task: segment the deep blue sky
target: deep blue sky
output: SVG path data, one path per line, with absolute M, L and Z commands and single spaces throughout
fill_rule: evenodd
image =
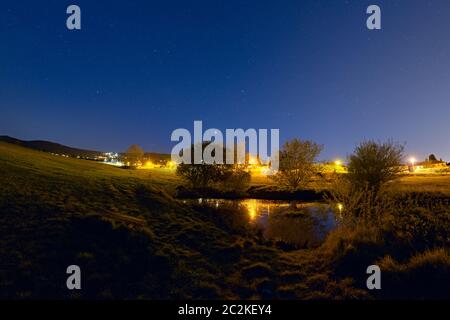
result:
M 171 131 L 180 127 L 191 129 L 195 120 L 203 120 L 205 128 L 279 128 L 282 141 L 295 137 L 314 140 L 325 145 L 322 159 L 343 158 L 352 151 L 355 144 L 364 139 L 384 140 L 388 138 L 407 143 L 407 153 L 422 158 L 431 152 L 450 161 L 450 1 L 375 0 L 367 1 L 322 0 L 296 1 L 214 1 L 143 1 L 42 0 L 36 1 L 2 0 L 0 11 L 0 133 L 24 139 L 45 139 L 83 148 L 120 151 L 137 142 L 147 150 L 169 152 L 174 144 L 170 140 Z M 378 4 L 382 10 L 382 31 L 370 31 L 365 27 L 366 9 L 369 4 Z M 69 4 L 80 5 L 82 13 L 82 31 L 66 30 L 66 9 Z

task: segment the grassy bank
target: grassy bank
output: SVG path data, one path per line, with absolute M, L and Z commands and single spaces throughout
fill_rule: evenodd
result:
M 300 267 L 310 255 L 308 251 L 295 255 L 285 252 L 257 236 L 251 236 L 243 230 L 232 228 L 219 215 L 206 211 L 197 211 L 181 205 L 171 194 L 174 183 L 173 176 L 146 172 L 142 170 L 124 170 L 88 161 L 64 158 L 5 144 L 0 144 L 0 173 L 2 184 L 0 195 L 0 274 L 0 295 L 4 298 L 220 298 L 302 297 L 313 293 L 309 290 L 293 290 L 308 273 L 307 269 Z M 72 264 L 79 265 L 83 271 L 83 291 L 74 293 L 65 289 L 66 267 Z
M 336 231 L 328 238 L 323 247 L 312 250 L 287 249 L 246 230 L 229 224 L 225 216 L 211 210 L 187 207 L 174 197 L 180 181 L 169 170 L 125 170 L 89 161 L 64 158 L 0 142 L 0 175 L 2 188 L 0 194 L 0 297 L 5 298 L 228 298 L 290 298 L 294 299 L 321 298 L 372 298 L 377 296 L 366 290 L 362 280 L 365 275 L 365 264 L 379 262 L 389 270 L 390 278 L 397 288 L 407 288 L 409 279 L 420 270 L 428 270 L 416 266 L 431 265 L 446 270 L 446 244 L 437 244 L 436 230 L 429 228 L 416 234 L 427 235 L 433 244 L 428 246 L 426 242 L 414 242 L 402 233 L 416 233 L 407 228 L 410 221 L 417 221 L 411 228 L 421 228 L 424 220 L 433 227 L 440 225 L 446 230 L 444 210 L 434 221 L 429 213 L 416 220 L 403 216 L 406 222 L 397 224 L 400 229 L 386 229 L 381 237 L 379 231 L 370 234 L 366 229 Z M 66 267 L 73 263 L 82 268 L 83 290 L 75 292 L 66 290 Z M 407 243 L 403 247 L 407 255 L 402 256 L 391 250 L 398 243 Z M 367 248 L 375 249 L 368 257 Z M 396 298 L 406 291 L 395 294 L 388 290 Z M 265 190 L 264 186 L 253 186 Z

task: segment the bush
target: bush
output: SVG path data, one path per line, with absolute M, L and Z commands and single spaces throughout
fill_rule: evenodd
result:
M 133 144 L 128 148 L 122 156 L 121 159 L 123 162 L 128 163 L 130 167 L 135 167 L 140 163 L 142 162 L 145 153 L 143 149 L 139 146 L 135 144 Z
M 400 171 L 403 154 L 403 146 L 397 145 L 390 141 L 383 143 L 377 143 L 373 141 L 362 142 L 350 157 L 347 175 L 337 175 L 333 182 L 328 200 L 337 207 L 343 223 L 352 225 L 360 223 L 380 225 L 382 216 L 395 211 L 397 204 L 393 194 L 388 191 L 386 187 L 387 183 L 397 178 Z
M 302 187 L 307 183 L 308 183 L 312 176 L 318 172 L 314 162 L 322 150 L 323 146 L 308 140 L 303 141 L 298 139 L 292 139 L 294 140 L 285 142 L 279 154 L 279 169 L 277 173 L 270 177 L 281 187 L 293 191 L 294 191 Z
M 193 189 L 204 189 L 214 187 L 227 191 L 229 190 L 240 191 L 246 188 L 250 181 L 250 174 L 237 165 L 233 164 L 225 164 L 227 151 L 224 147 L 222 149 L 221 155 L 217 154 L 217 159 L 219 163 L 207 163 L 203 162 L 199 164 L 191 164 L 183 163 L 179 164 L 176 171 L 177 175 L 181 176 Z M 183 153 L 190 153 L 190 160 L 194 159 L 195 146 L 193 145 L 183 151 Z M 215 146 L 213 142 L 204 142 L 201 147 L 202 151 Z M 211 155 L 215 156 L 217 150 L 213 148 Z
M 241 168 L 235 168 L 226 172 L 223 177 L 217 185 L 221 190 L 228 191 L 242 192 L 246 190 L 250 182 L 251 178 L 250 173 L 246 171 Z
M 243 191 L 247 188 L 251 178 L 250 173 L 234 165 L 214 164 L 202 164 L 198 165 L 192 164 L 179 164 L 176 173 L 184 179 L 192 189 L 216 188 L 225 191 L 236 191 L 238 192 Z
M 203 188 L 207 187 L 213 183 L 219 181 L 223 176 L 226 171 L 225 165 L 199 164 L 179 164 L 176 170 L 176 174 L 183 178 L 192 188 Z
M 378 191 L 385 183 L 395 179 L 400 171 L 402 162 L 404 146 L 402 145 L 395 145 L 391 140 L 384 143 L 379 143 L 372 141 L 366 141 L 357 146 L 354 152 L 350 157 L 348 167 L 348 178 L 354 188 L 368 188 Z
M 370 225 L 380 225 L 382 217 L 394 212 L 398 207 L 394 194 L 390 193 L 385 188 L 377 191 L 367 186 L 355 187 L 349 180 L 339 175 L 333 182 L 331 187 L 330 194 L 324 197 L 335 209 L 340 220 L 341 225 L 350 226 L 354 226 L 359 224 Z

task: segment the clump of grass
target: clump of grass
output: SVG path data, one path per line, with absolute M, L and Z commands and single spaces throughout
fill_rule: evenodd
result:
M 252 265 L 247 267 L 246 267 L 242 270 L 242 274 L 243 274 L 245 278 L 250 279 L 260 278 L 265 277 L 269 277 L 273 275 L 273 271 L 269 265 L 264 263 L 256 263 Z
M 450 256 L 448 248 L 436 248 L 431 250 L 427 250 L 421 253 L 416 254 L 403 263 L 388 255 L 382 258 L 378 263 L 383 273 L 382 282 L 382 287 L 387 288 L 383 296 L 388 298 L 417 299 L 431 298 L 440 299 L 446 299 L 450 298 L 449 283 L 450 285 Z
M 339 260 L 353 253 L 363 254 L 365 255 L 372 254 L 375 248 L 384 246 L 385 242 L 382 237 L 380 230 L 375 227 L 368 228 L 370 227 L 360 225 L 353 228 L 347 227 L 341 227 L 334 230 L 327 236 L 326 241 L 322 244 L 321 248 L 324 253 L 330 256 L 334 260 Z
M 448 271 L 448 253 L 440 249 L 449 246 L 448 230 L 450 230 L 450 209 L 447 202 L 432 194 L 408 194 L 389 191 L 385 189 L 378 190 L 375 194 L 366 189 L 357 190 L 353 193 L 348 192 L 349 189 L 341 189 L 334 194 L 335 199 L 345 204 L 341 208 L 340 224 L 338 228 L 329 234 L 321 249 L 331 263 L 335 278 L 352 277 L 355 281 L 355 285 L 360 288 L 365 288 L 366 275 L 365 270 L 368 266 L 380 262 L 383 275 L 387 278 L 384 288 L 375 294 L 384 298 L 426 297 L 424 298 L 442 297 L 442 289 L 437 284 L 446 279 Z M 413 278 L 420 275 L 424 279 L 432 279 L 435 289 L 423 290 L 424 283 L 419 279 Z

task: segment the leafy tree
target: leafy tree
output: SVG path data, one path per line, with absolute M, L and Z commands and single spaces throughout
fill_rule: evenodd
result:
M 434 154 L 430 154 L 428 158 L 428 161 L 431 162 L 438 162 L 438 161 L 435 155 Z
M 124 154 L 124 158 L 123 156 L 125 162 L 129 162 L 131 166 L 135 166 L 140 162 L 143 160 L 144 154 L 145 154 L 143 149 L 139 146 L 135 144 L 133 144 L 128 148 Z
M 251 176 L 249 172 L 245 170 L 240 166 L 234 165 L 232 170 L 228 170 L 223 174 L 223 178 L 219 180 L 218 187 L 227 191 L 244 191 L 248 186 L 251 180 Z
M 218 163 L 210 164 L 205 163 L 197 164 L 186 164 L 182 163 L 177 166 L 176 173 L 186 181 L 191 187 L 195 189 L 211 187 L 219 187 L 225 190 L 230 190 L 241 191 L 247 186 L 250 181 L 250 174 L 235 164 L 216 164 Z M 191 159 L 194 159 L 194 144 L 189 148 L 182 151 L 191 153 Z M 210 146 L 211 142 L 206 142 L 202 144 L 202 151 L 204 151 L 207 146 Z M 226 155 L 226 149 L 224 148 L 222 152 L 223 157 L 222 162 L 225 163 Z M 215 152 L 213 151 L 211 156 L 215 156 Z
M 182 163 L 177 166 L 176 173 L 178 175 L 185 179 L 192 187 L 197 188 L 206 187 L 210 185 L 211 183 L 219 181 L 225 170 L 224 165 L 208 164 L 186 164 Z
M 397 178 L 400 171 L 403 157 L 404 146 L 395 144 L 390 140 L 383 143 L 378 143 L 372 140 L 363 142 L 356 147 L 354 152 L 350 157 L 348 167 L 348 178 L 352 186 L 356 188 L 369 188 L 375 191 L 378 191 L 382 185 Z
M 280 187 L 290 190 L 295 190 L 303 187 L 318 170 L 314 163 L 316 159 L 322 150 L 323 146 L 308 140 L 293 139 L 293 140 L 285 142 L 280 151 L 279 156 L 279 169 L 277 173 L 271 177 Z
M 403 145 L 397 145 L 390 141 L 379 143 L 372 141 L 366 141 L 359 144 L 355 149 L 353 154 L 349 157 L 348 170 L 348 174 L 344 175 L 338 175 L 330 187 L 331 195 L 328 199 L 332 204 L 336 206 L 337 211 L 343 219 L 343 223 L 350 224 L 368 223 L 372 225 L 381 223 L 381 217 L 391 210 L 393 206 L 393 194 L 387 189 L 382 187 L 387 183 L 397 178 L 402 166 L 403 151 L 404 149 Z

